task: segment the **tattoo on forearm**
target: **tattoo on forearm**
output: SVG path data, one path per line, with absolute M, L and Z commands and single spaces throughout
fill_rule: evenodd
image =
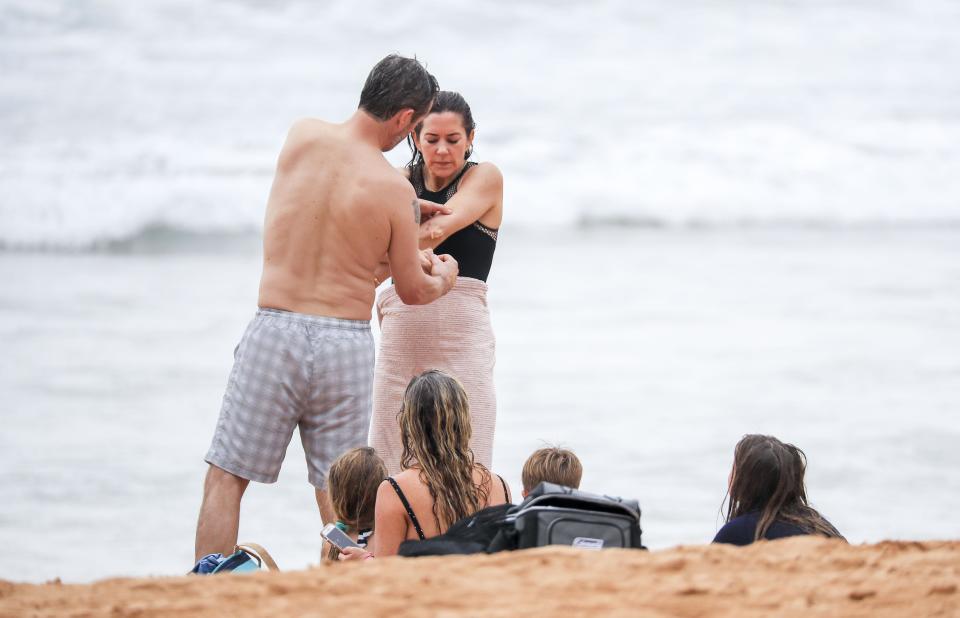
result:
M 416 224 L 419 226 L 421 222 L 421 212 L 418 198 L 417 200 L 415 197 L 412 202 L 413 209 L 414 211 Z

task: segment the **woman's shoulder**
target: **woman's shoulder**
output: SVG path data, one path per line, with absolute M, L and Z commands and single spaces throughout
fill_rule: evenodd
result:
M 462 183 L 467 183 L 476 184 L 480 183 L 485 184 L 490 183 L 502 185 L 503 180 L 502 171 L 493 163 L 488 161 L 476 163 L 466 170 L 463 177 Z
M 484 487 L 488 497 L 488 505 L 494 505 L 500 503 L 500 497 L 502 496 L 504 502 L 509 502 L 511 498 L 509 487 L 503 477 L 495 472 L 478 464 L 474 467 L 474 484 Z

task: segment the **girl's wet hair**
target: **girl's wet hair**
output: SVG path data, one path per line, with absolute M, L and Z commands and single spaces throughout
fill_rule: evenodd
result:
M 429 370 L 413 378 L 407 386 L 398 420 L 401 432 L 402 449 L 401 468 L 418 467 L 420 479 L 427 487 L 433 500 L 433 514 L 439 529 L 443 530 L 460 519 L 477 512 L 488 500 L 491 475 L 483 466 L 475 463 L 475 457 L 469 446 L 472 433 L 470 413 L 466 392 L 457 379 L 437 370 Z M 474 483 L 473 472 L 477 467 L 481 470 L 482 477 L 479 485 Z
M 427 116 L 434 113 L 453 112 L 460 115 L 463 127 L 468 138 L 475 129 L 475 123 L 469 105 L 460 93 L 449 91 L 439 91 L 431 109 Z M 423 162 L 422 154 L 417 148 L 412 136 L 408 136 L 407 141 L 412 153 L 412 157 L 406 167 L 412 167 Z M 415 127 L 414 131 L 419 138 L 423 126 L 422 119 Z M 471 145 L 466 152 L 465 159 L 469 160 L 473 150 Z
M 379 485 L 388 476 L 385 464 L 372 447 L 359 447 L 347 451 L 334 461 L 328 473 L 328 490 L 335 517 L 347 527 L 347 531 L 355 530 L 359 531 L 373 529 L 374 523 L 376 495 Z M 340 552 L 336 547 L 331 546 L 329 556 L 330 560 L 336 560 Z
M 746 435 L 736 444 L 726 517 L 727 522 L 746 513 L 756 511 L 760 513 L 754 539 L 762 539 L 774 521 L 783 521 L 792 524 L 809 533 L 838 538 L 843 538 L 833 526 L 808 504 L 804 480 L 806 464 L 806 457 L 802 450 L 791 444 L 786 444 L 774 437 L 762 435 Z

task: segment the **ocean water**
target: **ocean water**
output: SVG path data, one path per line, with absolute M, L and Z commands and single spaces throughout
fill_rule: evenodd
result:
M 960 537 L 960 449 L 960 231 L 760 230 L 628 230 L 605 228 L 551 233 L 504 231 L 491 279 L 490 303 L 497 340 L 498 419 L 493 467 L 519 492 L 521 465 L 530 452 L 547 442 L 573 447 L 584 463 L 583 488 L 640 499 L 646 543 L 653 548 L 709 542 L 717 527 L 734 445 L 744 433 L 770 433 L 798 444 L 809 456 L 808 487 L 812 501 L 853 542 Z M 202 460 L 212 434 L 235 345 L 255 308 L 259 263 L 256 238 L 241 239 L 215 252 L 206 238 L 168 250 L 155 247 L 130 253 L 7 254 L 0 257 L 0 277 L 17 285 L 0 287 L 0 374 L 4 427 L 0 440 L 0 541 L 11 558 L 0 567 L 0 579 L 81 581 L 116 575 L 178 574 L 191 567 L 193 535 L 205 465 Z M 293 440 L 278 484 L 251 486 L 244 502 L 240 537 L 267 546 L 284 569 L 316 564 L 320 524 L 298 440 Z
M 116 575 L 179 574 L 191 567 L 194 527 L 209 444 L 234 348 L 255 307 L 263 209 L 284 132 L 297 117 L 345 118 L 353 111 L 366 71 L 387 52 L 419 55 L 446 89 L 462 90 L 475 109 L 478 159 L 495 161 L 505 174 L 506 216 L 491 280 L 490 304 L 498 340 L 496 467 L 518 492 L 521 462 L 544 441 L 572 446 L 585 462 L 583 488 L 640 499 L 646 543 L 653 548 L 708 541 L 716 531 L 734 444 L 745 432 L 770 432 L 803 448 L 810 458 L 808 485 L 813 502 L 853 542 L 960 537 L 960 420 L 960 5 L 951 0 L 790 2 L 427 3 L 186 2 L 0 1 L 0 294 L 0 542 L 7 550 L 0 579 L 86 581 Z M 241 538 L 261 542 L 287 570 L 317 562 L 320 524 L 299 446 L 294 439 L 279 484 L 250 487 L 242 512 Z
M 475 109 L 477 158 L 496 162 L 505 172 L 509 222 L 515 225 L 567 225 L 598 220 L 677 225 L 754 222 L 935 223 L 960 220 L 960 38 L 960 5 L 953 0 L 857 0 L 800 2 L 609 0 L 588 3 L 434 2 L 303 2 L 60 0 L 4 0 L 0 5 L 0 136 L 0 247 L 85 247 L 126 239 L 158 226 L 198 232 L 258 230 L 275 160 L 289 124 L 301 116 L 343 119 L 354 110 L 367 70 L 386 53 L 398 52 L 423 58 L 444 88 L 462 91 Z

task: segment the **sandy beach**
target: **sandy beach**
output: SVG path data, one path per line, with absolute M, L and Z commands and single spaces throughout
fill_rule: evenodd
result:
M 304 571 L 231 576 L 113 579 L 85 585 L 0 583 L 0 616 L 331 616 L 509 616 L 532 615 L 585 616 L 960 616 L 960 542 L 889 542 L 857 546 L 811 537 L 800 537 L 739 548 L 728 546 L 690 546 L 655 552 L 620 550 L 593 552 L 556 547 L 480 556 L 409 559 L 393 558 L 350 564 L 324 565 Z

